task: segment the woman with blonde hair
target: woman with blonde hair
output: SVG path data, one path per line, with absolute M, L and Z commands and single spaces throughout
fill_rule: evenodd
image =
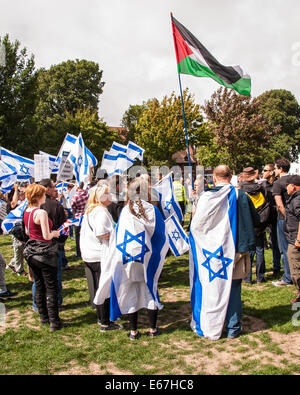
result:
M 83 261 L 85 261 L 87 277 L 91 274 L 93 285 L 90 289 L 91 299 L 93 299 L 98 288 L 101 272 L 101 263 L 108 252 L 110 236 L 114 228 L 114 223 L 110 213 L 108 212 L 107 207 L 111 202 L 108 185 L 103 183 L 90 189 L 90 193 L 82 223 L 80 234 L 80 247 Z M 101 332 L 120 329 L 119 326 L 110 321 L 109 314 L 110 316 L 110 300 L 108 297 L 101 306 L 96 306 L 98 321 Z
M 30 184 L 26 190 L 26 198 L 28 202 L 28 206 L 25 210 L 24 215 L 24 221 L 26 232 L 29 238 L 24 250 L 24 255 L 33 273 L 36 286 L 35 300 L 39 312 L 41 325 L 45 325 L 46 323 L 50 323 L 50 331 L 53 332 L 62 328 L 62 323 L 59 317 L 58 299 L 57 264 L 57 245 L 52 243 L 53 238 L 59 237 L 59 231 L 52 231 L 52 222 L 46 211 L 39 207 L 46 202 L 46 188 L 41 185 L 35 184 Z
M 128 183 L 126 203 L 120 215 L 116 230 L 115 238 L 111 244 L 110 251 L 104 262 L 104 271 L 94 301 L 96 305 L 101 304 L 109 292 L 111 296 L 110 315 L 112 321 L 127 313 L 130 327 L 129 338 L 134 341 L 139 338 L 140 334 L 137 327 L 139 310 L 146 308 L 149 322 L 149 337 L 155 337 L 160 333 L 157 324 L 158 311 L 163 307 L 158 296 L 158 281 L 169 246 L 163 218 L 158 208 L 147 201 L 148 195 L 148 183 L 139 176 Z

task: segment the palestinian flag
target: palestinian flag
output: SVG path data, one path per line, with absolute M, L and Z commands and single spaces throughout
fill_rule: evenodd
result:
M 208 77 L 212 78 L 220 84 L 235 90 L 239 93 L 245 95 L 250 96 L 251 88 L 251 81 L 250 76 L 244 73 L 240 66 L 225 66 L 219 63 L 199 41 L 181 24 L 171 15 L 172 25 L 176 55 L 177 59 L 178 73 L 193 75 L 199 77 Z

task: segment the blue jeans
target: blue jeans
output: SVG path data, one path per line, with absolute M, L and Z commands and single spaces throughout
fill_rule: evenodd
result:
M 277 222 L 277 229 L 278 245 L 280 252 L 282 260 L 282 264 L 284 273 L 282 278 L 281 280 L 289 284 L 292 284 L 291 276 L 290 271 L 287 252 L 288 250 L 288 243 L 286 239 L 286 237 L 284 233 L 284 224 L 285 220 L 283 219 L 278 219 Z
M 256 280 L 259 282 L 263 280 L 264 280 L 265 268 L 264 246 L 264 233 L 263 233 L 256 237 L 256 247 L 255 251 L 249 251 L 249 253 L 251 264 L 251 268 L 249 273 L 245 280 L 248 282 L 252 281 L 252 265 L 255 254 L 256 254 Z
M 242 327 L 241 323 L 242 311 L 241 289 L 242 279 L 232 280 L 232 284 L 229 301 L 225 320 L 227 335 L 229 337 L 236 337 L 241 333 Z

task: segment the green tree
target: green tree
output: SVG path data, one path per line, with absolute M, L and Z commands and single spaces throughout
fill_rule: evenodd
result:
M 268 162 L 272 162 L 281 157 L 285 157 L 291 160 L 295 160 L 298 156 L 300 147 L 300 107 L 294 95 L 289 91 L 282 89 L 266 91 L 257 98 L 259 102 L 259 110 L 267 119 L 270 125 L 273 127 L 280 126 L 280 133 L 271 137 L 271 140 L 266 159 Z
M 48 149 L 49 153 L 57 153 L 60 143 L 68 131 L 64 127 L 67 114 L 75 116 L 78 110 L 88 109 L 92 112 L 97 111 L 99 103 L 99 97 L 103 92 L 102 71 L 97 63 L 91 61 L 75 59 L 75 61 L 71 60 L 52 66 L 49 70 L 41 69 L 38 72 L 38 94 L 39 100 L 36 113 L 36 120 L 44 149 Z
M 26 48 L 21 49 L 19 40 L 11 42 L 6 34 L 2 39 L 0 36 L 0 44 L 5 50 L 5 61 L 0 68 L 0 145 L 19 154 L 32 157 L 34 149 L 38 149 L 38 142 L 36 126 L 34 120 L 34 115 L 37 103 L 37 76 L 35 70 L 34 55 L 29 56 Z
M 142 105 L 130 105 L 128 109 L 124 114 L 122 118 L 121 124 L 122 126 L 127 128 L 129 130 L 128 131 L 125 142 L 124 140 L 122 144 L 127 144 L 129 140 L 134 141 L 138 132 L 137 130 L 137 126 L 139 119 L 141 116 L 143 112 L 147 107 L 147 105 L 144 101 Z
M 172 160 L 172 156 L 175 152 L 185 149 L 186 145 L 183 116 L 182 113 L 181 96 L 176 96 L 174 92 L 169 97 L 165 96 L 161 102 L 155 98 L 146 102 L 146 107 L 139 118 L 136 128 L 136 142 L 145 149 L 145 157 L 149 165 L 154 164 L 173 164 Z M 189 93 L 187 88 L 183 93 L 183 97 L 187 127 L 190 145 L 196 145 L 207 140 L 207 138 L 203 124 L 203 118 L 200 112 L 200 106 L 194 102 L 194 96 Z
M 213 165 L 205 161 L 213 158 L 214 162 L 223 163 L 229 165 L 234 172 L 240 172 L 243 167 L 250 166 L 259 167 L 263 165 L 267 154 L 272 136 L 276 136 L 281 129 L 277 126 L 271 126 L 265 117 L 259 111 L 259 101 L 243 95 L 240 95 L 233 91 L 225 88 L 221 88 L 212 95 L 210 100 L 205 102 L 205 104 L 202 108 L 209 122 L 208 126 L 210 133 L 210 142 L 203 151 L 207 155 L 205 160 L 198 155 L 200 163 L 205 166 Z

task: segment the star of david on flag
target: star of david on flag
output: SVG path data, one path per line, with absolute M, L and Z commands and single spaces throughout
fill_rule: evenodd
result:
M 183 215 L 179 204 L 174 193 L 173 185 L 172 180 L 172 173 L 169 173 L 156 184 L 152 188 L 158 195 L 159 202 L 162 209 L 162 214 L 164 219 L 166 219 L 172 215 L 175 215 L 179 221 L 183 221 Z
M 215 340 L 221 337 L 229 301 L 232 283 L 234 262 L 236 251 L 237 229 L 237 192 L 233 186 L 227 184 L 218 189 L 205 192 L 199 197 L 197 208 L 192 220 L 189 234 L 190 254 L 190 265 L 189 269 L 190 275 L 191 302 L 192 314 L 191 329 L 200 336 Z
M 189 245 L 188 238 L 183 228 L 174 214 L 173 213 L 170 217 L 165 220 L 165 225 L 167 230 L 169 241 L 169 245 L 172 252 L 175 256 L 179 256 L 182 255 L 189 250 Z
M 127 264 L 129 262 L 139 262 L 144 263 L 144 258 L 146 253 L 150 251 L 145 242 L 145 231 L 142 232 L 135 235 L 131 233 L 126 229 L 123 242 L 117 245 L 117 249 L 122 253 L 123 260 L 123 264 Z M 132 243 L 129 247 L 127 246 Z
M 24 173 L 26 176 L 27 174 L 30 175 L 29 170 L 30 169 L 23 164 L 21 164 L 20 167 L 20 172 Z
M 175 229 L 172 233 L 172 239 L 175 239 L 173 240 L 178 241 L 180 238 L 180 233 L 176 230 Z
M 227 267 L 234 261 L 232 259 L 224 257 L 223 251 L 223 247 L 221 245 L 215 252 L 211 252 L 207 250 L 203 249 L 203 253 L 206 259 L 202 264 L 208 271 L 209 273 L 209 281 L 211 282 L 216 278 L 225 279 L 223 280 L 228 280 L 227 271 L 226 272 Z M 221 261 L 218 263 L 216 263 L 216 260 Z M 219 269 L 221 263 L 222 267 L 220 268 Z
M 0 147 L 0 152 L 1 160 L 7 164 L 13 166 L 15 169 L 17 173 L 17 180 L 20 181 L 24 181 L 28 180 L 32 177 L 34 177 L 34 161 L 25 157 L 18 155 L 13 152 L 6 149 L 2 147 Z

